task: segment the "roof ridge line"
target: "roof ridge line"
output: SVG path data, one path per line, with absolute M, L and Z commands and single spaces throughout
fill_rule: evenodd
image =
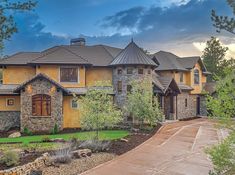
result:
M 58 50 L 59 49 L 59 46 L 55 46 L 48 49 L 47 49 L 41 52 L 40 52 L 40 54 L 43 54 L 37 57 L 38 57 L 30 61 L 29 63 L 31 63 L 31 62 L 39 59 L 42 58 L 42 57 L 50 54 Z M 48 52 L 48 53 L 45 53 L 44 55 L 43 52 L 46 52 L 46 50 L 52 49 L 52 48 L 56 48 L 56 49 Z M 57 48 L 56 47 L 57 47 Z
M 62 48 L 68 51 L 78 57 L 79 57 L 88 63 L 89 63 L 89 61 L 81 56 L 75 53 L 69 49 L 64 47 L 63 45 Z
M 111 54 L 105 47 L 104 45 L 99 45 L 102 46 L 103 49 L 114 59 L 114 58 Z

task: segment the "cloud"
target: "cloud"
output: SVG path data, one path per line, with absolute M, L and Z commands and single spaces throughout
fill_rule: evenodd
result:
M 59 35 L 53 35 L 53 34 L 49 32 L 45 32 L 42 30 L 46 27 L 39 20 L 39 19 L 38 15 L 30 13 L 31 14 L 28 13 L 24 14 L 17 14 L 15 20 L 17 24 L 18 29 L 18 33 L 14 34 L 10 40 L 11 41 L 6 41 L 5 44 L 4 54 L 10 54 L 21 51 L 40 51 L 49 47 L 51 47 L 55 45 L 59 45 L 67 43 L 69 40 L 69 36 Z

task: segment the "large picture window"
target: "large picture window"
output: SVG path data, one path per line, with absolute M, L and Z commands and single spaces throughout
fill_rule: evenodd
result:
M 200 70 L 196 69 L 194 71 L 194 84 L 199 84 L 200 79 L 199 76 L 199 71 Z
M 38 94 L 33 96 L 32 97 L 32 115 L 35 116 L 50 116 L 51 114 L 51 97 L 49 95 L 43 94 Z
M 74 67 L 74 68 L 69 67 L 71 68 L 67 67 L 64 67 L 60 68 L 60 82 L 78 82 L 78 68 Z

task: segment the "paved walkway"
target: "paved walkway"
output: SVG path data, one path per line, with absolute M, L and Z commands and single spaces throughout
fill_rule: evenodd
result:
M 161 129 L 161 130 L 150 139 L 140 146 L 133 150 L 109 162 L 83 173 L 83 175 L 208 175 L 208 171 L 212 168 L 212 164 L 204 152 L 205 148 L 216 143 L 223 137 L 223 133 L 221 131 L 214 128 L 214 124 L 206 119 L 199 119 L 195 120 L 165 124 Z

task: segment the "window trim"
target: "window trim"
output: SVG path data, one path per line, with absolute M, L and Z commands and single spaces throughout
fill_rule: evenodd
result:
M 138 68 L 138 74 L 141 75 L 145 74 L 144 73 L 144 69 L 142 68 Z M 142 73 L 139 72 L 141 69 L 142 71 Z
M 127 67 L 126 71 L 127 75 L 132 75 L 134 70 L 135 69 L 131 67 Z M 128 69 L 131 69 L 132 70 L 131 73 L 128 73 Z
M 15 105 L 15 98 L 6 98 L 6 107 L 14 107 Z M 13 100 L 13 105 L 9 105 L 8 102 L 8 100 Z
M 184 73 L 182 72 L 178 73 L 180 74 L 180 82 L 183 83 L 184 81 Z
M 36 95 L 32 95 L 31 97 L 32 107 L 31 105 L 32 110 L 31 108 L 32 116 L 33 117 L 51 117 L 51 112 L 52 108 L 51 105 L 52 107 L 51 96 L 47 94 L 34 94 Z M 35 97 L 36 96 L 41 96 L 41 100 L 40 103 L 41 101 L 40 106 L 41 108 L 40 115 L 36 114 L 34 114 L 33 110 L 33 106 L 34 100 L 33 102 L 33 97 Z M 49 103 L 50 101 L 49 105 L 50 109 L 49 107 L 49 113 L 46 115 L 42 115 L 43 113 L 42 108 L 43 110 L 42 106 L 43 102 L 42 97 L 44 96 L 49 97 L 50 100 Z
M 198 69 L 194 69 L 193 73 L 193 77 L 194 85 L 200 85 L 200 73 Z M 197 71 L 198 79 L 198 83 L 195 83 L 195 71 Z
M 80 82 L 80 70 L 78 66 L 60 66 L 59 69 L 59 82 L 62 83 L 75 84 L 79 84 Z M 61 69 L 63 69 L 64 68 L 76 68 L 77 70 L 77 82 L 62 81 L 61 80 Z
M 77 101 L 77 107 L 75 108 L 73 107 L 73 103 L 74 99 L 71 99 L 70 104 L 71 109 L 76 109 L 74 110 L 79 109 L 79 105 L 77 100 L 76 103 Z
M 122 93 L 123 89 L 122 85 L 123 87 L 122 81 L 118 81 L 117 84 L 117 91 L 120 95 Z M 121 85 L 121 86 L 119 86 L 119 82 Z M 118 88 L 120 87 L 120 89 Z

